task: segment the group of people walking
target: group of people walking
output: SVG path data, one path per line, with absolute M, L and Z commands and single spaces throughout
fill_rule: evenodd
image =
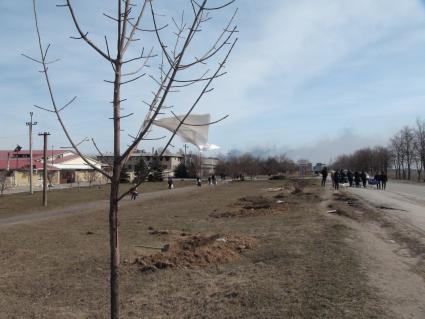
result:
M 207 181 L 208 179 L 208 184 L 209 186 L 216 185 L 217 183 L 217 179 L 215 174 L 210 175 L 212 176 L 208 176 Z M 201 187 L 202 183 L 202 179 L 199 177 L 196 178 L 197 184 L 198 185 L 196 186 Z
M 357 171 L 353 172 L 350 170 L 338 170 L 330 172 L 332 187 L 338 191 L 340 184 L 349 184 L 350 187 L 362 187 L 366 188 L 368 184 L 375 185 L 377 186 L 377 189 L 385 190 L 388 179 L 387 175 L 383 172 L 375 174 L 373 180 L 368 179 L 368 176 L 364 170 L 360 172 Z M 328 168 L 324 167 L 321 172 L 322 178 L 321 186 L 325 188 L 327 178 L 329 174 L 327 169 Z

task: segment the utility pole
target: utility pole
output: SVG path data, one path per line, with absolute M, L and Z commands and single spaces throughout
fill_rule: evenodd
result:
M 30 122 L 26 122 L 26 124 L 29 128 L 29 148 L 30 156 L 29 175 L 29 180 L 30 190 L 30 194 L 33 194 L 33 165 L 32 146 L 32 127 L 38 124 L 37 123 L 32 121 L 33 116 L 33 112 L 30 112 Z
M 52 144 L 51 160 L 51 163 L 53 169 L 54 161 L 54 145 Z M 49 190 L 50 190 L 53 184 L 53 176 L 50 177 L 49 186 Z
M 187 155 L 186 151 L 188 147 L 188 145 L 186 144 L 184 144 L 184 164 L 187 168 L 187 163 L 186 159 Z
M 37 134 L 40 136 L 43 136 L 44 143 L 43 148 L 43 206 L 47 207 L 47 136 L 51 134 L 47 132 L 45 132 Z

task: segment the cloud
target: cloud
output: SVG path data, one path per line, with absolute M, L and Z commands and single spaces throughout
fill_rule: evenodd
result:
M 228 153 L 239 155 L 245 152 L 248 152 L 256 156 L 264 158 L 284 154 L 295 161 L 299 159 L 307 159 L 313 162 L 317 162 L 328 163 L 337 157 L 342 154 L 349 154 L 361 148 L 379 146 L 387 146 L 388 140 L 385 136 L 379 135 L 375 135 L 374 137 L 366 136 L 356 133 L 352 130 L 348 129 L 343 129 L 334 136 L 315 139 L 310 143 L 297 147 L 291 147 L 279 145 L 258 145 L 245 148 L 234 148 Z
M 308 0 L 275 2 L 275 6 L 264 21 L 253 21 L 254 27 L 261 29 L 256 32 L 256 38 L 251 38 L 250 32 L 244 36 L 242 28 L 241 43 L 229 68 L 231 75 L 218 86 L 220 94 L 215 95 L 208 107 L 214 104 L 215 109 L 230 109 L 235 120 L 272 110 L 280 112 L 290 110 L 293 106 L 288 103 L 305 85 L 330 71 L 339 63 L 350 62 L 350 59 L 370 45 L 386 39 L 399 29 L 417 25 L 425 19 L 423 9 L 419 1 L 375 0 L 344 1 L 322 0 L 314 1 Z M 243 9 L 240 19 L 252 20 L 252 17 L 244 16 Z M 276 99 L 277 95 L 283 99 Z

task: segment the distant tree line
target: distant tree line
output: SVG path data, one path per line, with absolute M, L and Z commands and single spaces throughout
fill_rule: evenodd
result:
M 403 128 L 393 136 L 390 142 L 390 146 L 393 156 L 393 163 L 397 179 L 405 179 L 412 180 L 412 169 L 416 170 L 416 176 L 418 180 L 423 180 L 423 172 L 425 165 L 425 121 L 418 119 L 415 126 L 413 127 L 406 126 Z
M 397 179 L 411 180 L 415 178 L 419 181 L 425 181 L 423 172 L 425 168 L 425 120 L 418 119 L 413 127 L 405 126 L 394 135 L 391 139 L 388 147 L 365 148 L 358 150 L 351 154 L 347 155 L 345 154 L 338 157 L 332 164 L 332 168 L 359 170 L 364 170 L 372 174 L 382 171 L 387 172 L 388 168 L 394 170 L 394 177 Z
M 228 176 L 234 178 L 239 176 L 248 177 L 253 177 L 257 175 L 270 175 L 285 174 L 297 170 L 297 167 L 295 163 L 285 155 L 281 155 L 272 157 L 264 158 L 256 157 L 249 153 L 246 153 L 241 155 L 221 156 L 216 167 L 216 174 Z
M 337 169 L 349 169 L 353 171 L 364 171 L 373 174 L 382 172 L 387 172 L 388 168 L 391 166 L 392 156 L 391 152 L 389 148 L 378 146 L 373 148 L 363 148 L 358 150 L 353 153 L 348 155 L 344 154 L 339 156 L 332 164 L 332 168 Z

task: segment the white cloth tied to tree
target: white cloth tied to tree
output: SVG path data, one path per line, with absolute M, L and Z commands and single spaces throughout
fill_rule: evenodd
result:
M 213 144 L 208 144 L 208 135 L 210 119 L 210 114 L 190 114 L 184 121 L 176 133 L 176 135 L 180 136 L 183 140 L 196 146 L 199 150 L 203 151 L 207 150 L 218 149 L 218 146 Z M 172 132 L 176 132 L 175 131 L 185 116 L 186 115 L 178 115 L 176 116 L 154 120 L 154 124 L 160 127 L 162 127 Z
M 202 151 L 215 150 L 219 149 L 220 147 L 214 144 L 208 144 L 208 143 L 204 145 L 199 145 L 198 148 L 200 149 L 201 153 Z

